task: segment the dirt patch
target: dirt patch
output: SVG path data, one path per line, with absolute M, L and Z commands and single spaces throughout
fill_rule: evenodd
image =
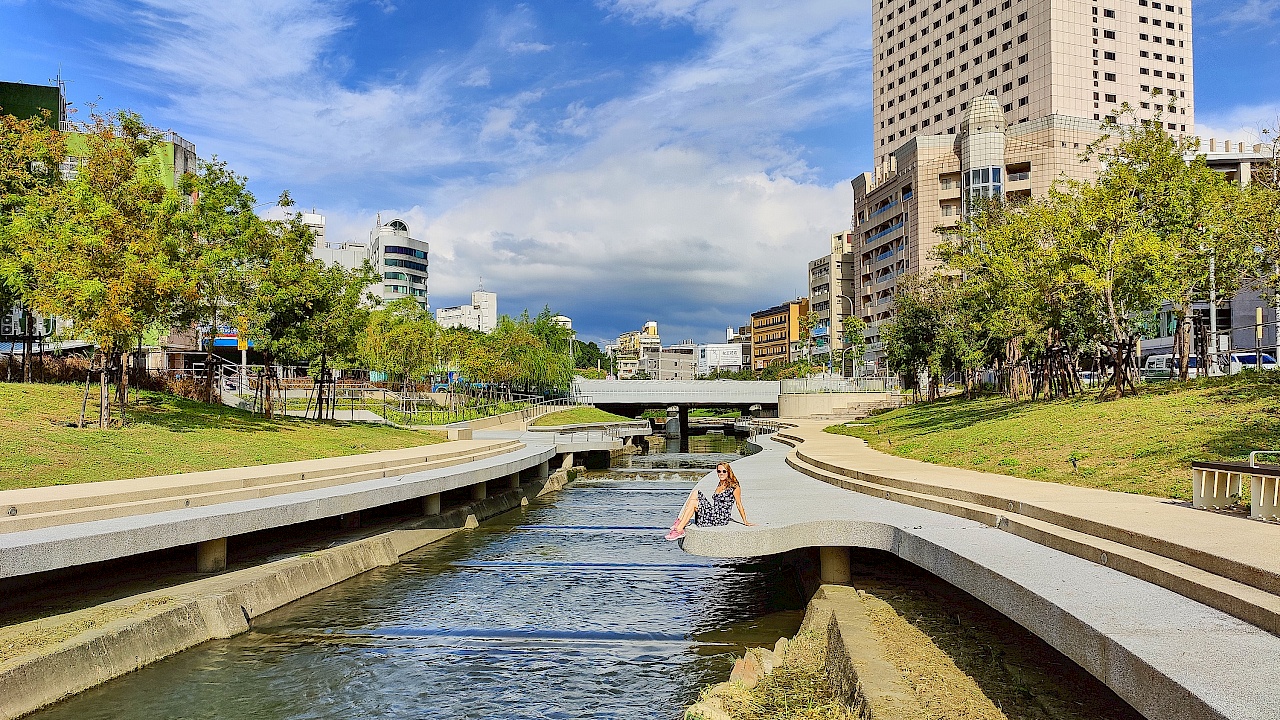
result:
M 147 598 L 134 604 L 103 606 L 52 618 L 25 623 L 0 630 L 0 667 L 13 660 L 71 639 L 86 632 L 100 628 L 116 620 L 139 615 L 174 602 L 172 597 Z

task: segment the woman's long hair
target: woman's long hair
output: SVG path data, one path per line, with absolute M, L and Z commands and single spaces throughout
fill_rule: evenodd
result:
M 715 469 L 725 468 L 727 471 L 726 477 L 718 483 L 729 488 L 736 488 L 739 486 L 739 482 L 732 468 L 728 463 L 722 462 L 717 465 Z

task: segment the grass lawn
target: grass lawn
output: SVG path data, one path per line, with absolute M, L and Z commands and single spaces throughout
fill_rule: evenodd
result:
M 569 425 L 590 423 L 623 422 L 631 421 L 632 419 L 606 412 L 593 407 L 583 407 L 554 412 L 540 417 L 533 422 L 533 426 L 546 426 Z
M 75 428 L 84 388 L 71 385 L 0 383 L 0 490 L 156 475 L 337 456 L 443 442 L 443 434 L 356 424 L 333 424 L 293 419 L 270 421 L 228 407 L 206 405 L 159 393 L 143 392 L 129 410 L 129 425 L 122 429 Z M 96 418 L 93 395 L 88 412 Z
M 834 426 L 827 431 L 861 437 L 877 450 L 933 463 L 1054 482 L 1187 500 L 1191 496 L 1190 463 L 1194 460 L 1244 460 L 1252 450 L 1280 449 L 1280 373 L 1246 373 L 1234 376 L 1145 387 L 1139 396 L 1113 401 L 1099 401 L 1095 395 L 1050 402 L 1013 402 L 1003 398 L 955 399 L 919 404 L 870 418 L 863 427 Z

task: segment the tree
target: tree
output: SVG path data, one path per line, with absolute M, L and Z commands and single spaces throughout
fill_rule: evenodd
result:
M 314 242 L 314 234 L 302 221 L 300 213 L 292 213 L 286 220 L 268 222 L 262 250 L 267 261 L 254 267 L 248 278 L 248 292 L 241 308 L 248 336 L 263 354 L 266 368 L 261 380 L 262 408 L 268 418 L 274 418 L 275 363 L 282 359 L 300 360 L 306 358 L 309 340 L 308 334 L 324 263 L 309 259 L 309 251 Z M 292 204 L 286 195 L 282 195 L 281 206 Z
M 867 346 L 865 335 L 866 322 L 856 316 L 850 315 L 844 317 L 841 322 L 841 336 L 843 348 L 841 359 L 841 367 L 842 375 L 846 374 L 845 367 L 845 361 L 851 354 L 854 359 L 855 374 L 857 374 L 856 368 L 861 365 Z
M 595 369 L 599 367 L 603 370 L 608 368 L 609 364 L 609 358 L 598 346 L 596 342 L 592 341 L 587 343 L 575 343 L 575 367 L 580 369 L 587 368 Z
M 402 298 L 372 312 L 358 345 L 358 356 L 368 369 L 386 374 L 388 381 L 399 381 L 402 390 L 408 391 L 411 386 L 422 379 L 439 365 L 443 332 L 428 312 L 413 298 Z
M 189 294 L 194 300 L 182 310 L 177 319 L 183 322 L 207 322 L 212 331 L 206 354 L 206 402 L 215 402 L 212 335 L 217 333 L 220 323 L 237 316 L 236 307 L 247 297 L 249 278 L 270 257 L 263 252 L 270 247 L 267 225 L 254 213 L 255 198 L 247 189 L 247 179 L 230 171 L 225 163 L 216 158 L 199 164 L 197 172 L 182 178 L 181 190 L 195 200 L 179 218 L 183 272 L 190 287 Z
M 309 358 L 320 357 L 320 370 L 316 386 L 317 420 L 325 417 L 325 407 L 332 408 L 333 398 L 326 398 L 325 392 L 329 374 L 328 362 L 334 357 L 354 354 L 369 319 L 371 305 L 378 301 L 365 288 L 381 279 L 367 261 L 359 268 L 349 270 L 337 264 L 326 266 L 320 260 L 312 260 L 309 264 L 314 275 L 313 293 L 307 309 L 307 314 L 296 336 L 297 347 L 293 351 L 299 356 Z
M 49 112 L 45 110 L 40 118 L 18 119 L 10 115 L 0 115 L 0 315 L 8 314 L 16 307 L 22 307 L 20 327 L 24 336 L 23 380 L 30 381 L 30 338 L 32 334 L 31 297 L 37 272 L 34 246 L 24 241 L 13 224 L 30 206 L 48 202 L 49 197 L 58 191 L 63 181 L 60 168 L 66 157 L 66 141 Z
M 182 199 L 161 181 L 159 162 L 150 154 L 160 135 L 137 116 L 126 112 L 96 117 L 83 129 L 86 153 L 78 165 L 75 178 L 28 206 L 14 224 L 16 237 L 38 270 L 27 293 L 36 309 L 45 314 L 72 319 L 77 334 L 95 343 L 99 349 L 101 402 L 100 426 L 109 425 L 110 407 L 107 395 L 108 365 L 118 358 L 123 372 L 117 394 L 123 411 L 127 396 L 127 373 L 123 370 L 129 348 L 149 327 L 174 317 L 178 306 L 193 301 L 182 268 L 176 219 L 182 207 Z

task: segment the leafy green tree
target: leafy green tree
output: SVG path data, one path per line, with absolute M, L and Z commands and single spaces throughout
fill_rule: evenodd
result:
M 20 236 L 14 226 L 15 220 L 30 206 L 40 204 L 57 192 L 63 181 L 59 167 L 66 157 L 65 138 L 46 110 L 40 118 L 20 119 L 10 115 L 0 115 L 0 314 L 7 314 L 17 307 L 22 307 L 21 324 L 22 334 L 29 337 L 24 346 L 23 380 L 30 381 L 30 340 L 33 319 L 30 312 L 30 297 L 37 273 L 34 247 Z
M 176 219 L 184 201 L 161 181 L 162 168 L 151 152 L 160 135 L 136 115 L 126 112 L 96 118 L 84 129 L 86 156 L 80 160 L 75 178 L 26 208 L 14 224 L 17 236 L 38 269 L 28 293 L 34 307 L 44 314 L 72 319 L 77 334 L 96 343 L 100 353 L 102 407 L 99 425 L 107 426 L 111 410 L 107 397 L 107 364 L 118 357 L 123 368 L 134 341 L 153 326 L 176 316 L 178 307 L 193 301 L 183 270 Z M 127 397 L 127 372 L 123 372 L 118 394 L 122 408 Z
M 609 358 L 598 346 L 596 342 L 575 343 L 575 367 L 581 369 L 595 369 L 599 367 L 603 370 L 609 368 Z
M 182 309 L 177 319 L 181 322 L 206 322 L 215 334 L 221 323 L 233 321 L 240 326 L 238 307 L 247 297 L 251 275 L 270 258 L 263 251 L 270 247 L 268 226 L 254 212 L 255 198 L 247 189 L 247 179 L 230 171 L 226 164 L 216 158 L 199 163 L 197 172 L 182 178 L 181 190 L 194 199 L 189 209 L 178 217 L 183 269 L 193 301 Z M 206 353 L 206 402 L 215 402 L 212 341 Z
M 358 346 L 358 357 L 368 369 L 386 374 L 388 381 L 399 381 L 402 390 L 408 390 L 439 366 L 443 332 L 428 312 L 414 298 L 402 298 L 372 312 Z

